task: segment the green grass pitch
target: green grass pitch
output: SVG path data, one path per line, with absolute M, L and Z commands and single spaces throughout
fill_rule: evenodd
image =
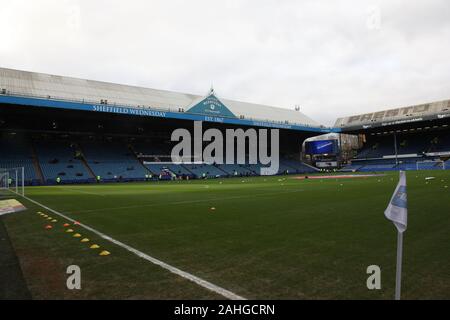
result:
M 388 173 L 381 177 L 350 179 L 316 179 L 298 180 L 291 176 L 240 178 L 211 180 L 35 187 L 25 188 L 29 197 L 154 257 L 249 299 L 393 299 L 395 283 L 396 229 L 383 214 L 398 181 L 398 173 Z M 223 297 L 150 263 L 78 226 L 72 228 L 112 254 L 104 257 L 84 243 L 67 233 L 62 225 L 66 221 L 19 197 L 28 211 L 4 216 L 4 221 L 33 298 L 78 298 L 219 299 Z M 404 238 L 404 252 L 402 297 L 406 299 L 450 299 L 450 171 L 412 171 L 407 173 L 409 221 Z M 66 289 L 66 267 L 71 264 L 80 265 L 82 272 L 82 290 Z M 381 266 L 381 290 L 368 290 L 366 286 L 366 268 L 373 264 Z M 50 231 L 43 228 L 47 223 L 36 211 L 41 211 L 58 220 Z M 425 181 L 426 176 L 435 176 L 434 180 Z

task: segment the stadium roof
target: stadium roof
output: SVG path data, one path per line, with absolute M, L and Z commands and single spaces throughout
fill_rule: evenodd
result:
M 307 130 L 325 132 L 329 130 L 297 110 L 292 110 L 257 104 L 218 98 L 212 89 L 208 95 L 203 96 L 125 85 L 32 72 L 0 68 L 0 90 L 4 90 L 0 102 L 21 104 L 21 100 L 15 99 L 8 102 L 7 97 L 22 97 L 41 99 L 35 103 L 41 106 L 47 106 L 42 100 L 54 100 L 62 102 L 58 105 L 64 107 L 63 101 L 77 103 L 84 106 L 91 105 L 93 111 L 124 113 L 155 116 L 167 113 L 154 112 L 147 114 L 151 110 L 163 111 L 176 116 L 172 117 L 194 114 L 208 116 L 202 121 L 218 121 L 234 119 L 231 123 L 250 122 L 254 125 L 279 127 L 288 129 Z M 137 114 L 134 109 L 128 113 L 129 108 L 140 109 Z M 53 103 L 52 107 L 59 107 Z
M 392 109 L 369 113 L 351 116 L 337 119 L 335 123 L 335 128 L 341 128 L 342 131 L 351 131 L 381 127 L 391 126 L 424 121 L 450 118 L 450 100 L 444 100 L 435 102 L 403 107 Z

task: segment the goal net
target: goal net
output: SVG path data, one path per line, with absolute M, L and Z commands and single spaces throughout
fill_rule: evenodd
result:
M 18 167 L 16 168 L 0 168 L 0 195 L 4 196 L 11 195 L 11 193 L 15 193 L 24 196 L 25 189 L 24 186 L 24 167 Z
M 440 160 L 431 160 L 427 161 L 420 161 L 416 162 L 416 169 L 419 170 L 439 170 L 446 169 L 446 165 L 444 161 Z

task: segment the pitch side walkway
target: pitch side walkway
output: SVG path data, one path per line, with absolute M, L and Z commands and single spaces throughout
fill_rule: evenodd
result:
M 9 299 L 31 299 L 31 295 L 25 282 L 19 262 L 11 243 L 2 218 L 0 218 L 0 300 Z

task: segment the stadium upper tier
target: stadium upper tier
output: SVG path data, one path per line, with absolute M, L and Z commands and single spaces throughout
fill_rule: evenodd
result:
M 423 121 L 441 119 L 450 118 L 450 100 L 444 100 L 435 102 L 392 109 L 345 117 L 337 119 L 334 126 L 336 128 L 341 128 L 343 132 L 363 130 L 379 127 L 394 126 L 410 123 L 414 123 Z
M 326 128 L 297 110 L 292 110 L 251 103 L 218 98 L 212 89 L 207 95 L 203 96 L 118 84 L 31 72 L 0 68 L 0 102 L 22 104 L 21 100 L 16 99 L 8 102 L 7 97 L 30 97 L 42 100 L 65 101 L 75 102 L 83 105 L 90 104 L 93 111 L 134 114 L 139 115 L 164 116 L 160 113 L 143 112 L 150 110 L 169 112 L 179 116 L 192 114 L 209 117 L 198 120 L 219 122 L 223 119 L 233 119 L 236 125 L 251 120 L 251 125 L 268 126 L 275 123 L 281 125 L 280 128 L 313 130 L 323 132 L 329 132 L 329 128 Z M 60 107 L 64 108 L 64 103 L 48 105 L 38 100 L 35 105 L 43 106 Z M 118 107 L 137 108 L 139 112 L 131 112 L 127 109 L 123 109 Z M 197 120 L 196 118 L 186 118 L 190 120 Z

